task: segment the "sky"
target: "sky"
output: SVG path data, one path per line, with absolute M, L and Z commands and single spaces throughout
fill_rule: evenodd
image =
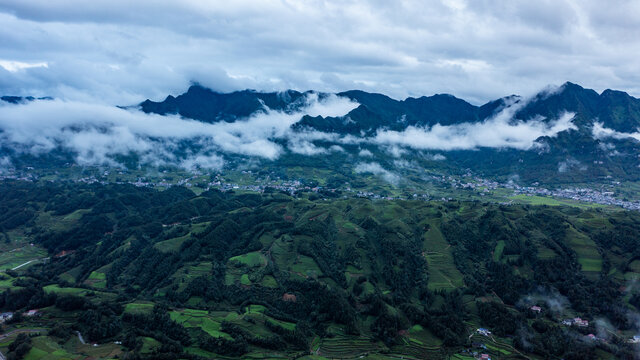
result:
M 458 0 L 426 1 L 238 0 L 230 1 L 68 0 L 0 0 L 0 95 L 52 96 L 64 100 L 117 105 L 135 104 L 147 99 L 160 100 L 169 94 L 179 95 L 194 81 L 218 91 L 229 91 L 249 88 L 268 91 L 289 89 L 331 91 L 358 89 L 383 93 L 395 98 L 450 93 L 475 104 L 511 94 L 529 95 L 550 84 L 559 85 L 568 80 L 599 91 L 609 88 L 626 91 L 640 97 L 640 1 L 614 0 L 552 0 L 522 1 Z

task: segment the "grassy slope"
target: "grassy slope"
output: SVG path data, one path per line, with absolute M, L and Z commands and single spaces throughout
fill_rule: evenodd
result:
M 439 228 L 439 222 L 436 218 L 428 221 L 430 228 L 426 233 L 424 237 L 424 253 L 428 263 L 429 281 L 429 288 L 434 290 L 441 289 L 452 289 L 463 286 L 462 275 L 455 266 L 453 260 L 453 256 L 449 245 L 444 238 Z

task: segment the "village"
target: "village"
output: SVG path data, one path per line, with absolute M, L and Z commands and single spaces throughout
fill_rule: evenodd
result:
M 488 352 L 495 349 L 495 344 L 497 344 L 497 340 L 490 329 L 480 327 L 469 335 L 470 346 L 461 351 L 461 355 L 469 356 L 479 360 L 490 360 L 491 356 Z M 584 335 L 591 325 L 589 321 L 580 317 L 575 317 L 571 318 L 565 318 L 557 322 L 567 328 L 573 328 L 577 331 L 575 334 L 583 339 L 583 341 L 590 343 L 602 342 L 603 343 L 608 343 L 609 339 L 590 333 Z M 536 317 L 543 315 L 544 310 L 541 306 L 533 305 L 525 308 L 532 315 Z M 627 343 L 636 344 L 640 344 L 640 335 L 635 335 L 625 340 Z M 494 345 L 487 346 L 487 343 L 481 339 L 485 339 Z
M 636 200 L 621 199 L 615 196 L 615 187 L 621 183 L 611 179 L 609 184 L 600 184 L 601 190 L 585 187 L 548 189 L 535 182 L 529 186 L 522 186 L 512 181 L 500 182 L 473 175 L 470 171 L 459 176 L 445 175 L 432 175 L 425 177 L 426 181 L 444 186 L 441 191 L 431 189 L 428 193 L 414 188 L 409 194 L 395 195 L 367 190 L 352 189 L 347 182 L 340 188 L 315 185 L 311 186 L 301 179 L 285 180 L 272 174 L 262 178 L 250 170 L 240 170 L 241 175 L 254 180 L 242 182 L 230 181 L 220 173 L 213 175 L 203 175 L 210 177 L 210 181 L 202 183 L 203 173 L 199 170 L 193 170 L 177 180 L 170 180 L 163 177 L 135 176 L 135 180 L 124 180 L 133 176 L 125 169 L 119 170 L 104 170 L 101 174 L 75 178 L 74 182 L 90 184 L 128 184 L 140 187 L 166 188 L 174 186 L 184 186 L 188 188 L 215 189 L 225 192 L 230 191 L 246 191 L 262 193 L 269 189 L 283 192 L 293 195 L 300 192 L 309 192 L 325 194 L 334 193 L 342 197 L 357 197 L 378 200 L 425 200 L 448 201 L 453 200 L 446 188 L 453 190 L 460 189 L 472 191 L 481 198 L 493 195 L 496 190 L 504 189 L 512 192 L 512 195 L 503 195 L 507 201 L 502 201 L 501 204 L 509 205 L 515 201 L 507 199 L 511 196 L 535 196 L 570 200 L 580 202 L 620 207 L 630 210 L 640 211 L 640 201 Z M 0 174 L 0 180 L 37 181 L 39 178 L 32 167 L 27 167 L 27 171 L 18 172 L 14 170 Z M 109 179 L 113 171 L 117 172 L 116 182 Z M 160 175 L 168 175 L 168 171 L 164 170 Z

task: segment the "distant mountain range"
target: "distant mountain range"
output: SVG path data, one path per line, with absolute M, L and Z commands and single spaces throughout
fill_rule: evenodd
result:
M 216 124 L 212 131 L 228 132 L 216 140 L 212 133 L 202 134 L 213 141 L 183 139 L 167 148 L 165 152 L 179 152 L 177 165 L 184 164 L 190 154 L 211 153 L 224 157 L 213 161 L 229 167 L 242 163 L 247 157 L 257 156 L 264 166 L 283 170 L 291 167 L 320 168 L 336 172 L 347 178 L 353 174 L 358 164 L 364 163 L 381 173 L 409 173 L 418 182 L 422 170 L 433 169 L 450 173 L 462 173 L 470 170 L 481 175 L 503 179 L 515 179 L 523 182 L 568 183 L 600 181 L 611 179 L 640 181 L 640 100 L 620 91 L 606 90 L 601 93 L 568 82 L 559 87 L 547 89 L 530 98 L 512 95 L 477 106 L 451 95 L 442 94 L 397 100 L 382 94 L 354 90 L 333 94 L 310 91 L 259 92 L 252 90 L 220 93 L 198 85 L 191 86 L 186 93 L 157 102 L 147 100 L 135 106 L 146 114 L 174 115 L 208 124 Z M 59 154 L 42 161 L 17 146 L 0 143 L 0 159 L 4 153 L 14 158 L 26 153 L 29 161 L 14 161 L 13 165 L 72 161 L 78 150 L 66 146 L 87 143 L 54 138 Z M 130 167 L 140 158 L 149 158 L 149 150 L 156 146 L 165 146 L 166 141 L 152 138 L 157 135 L 141 134 L 153 145 L 140 147 L 147 153 L 126 153 L 137 148 L 125 146 L 124 152 L 117 152 L 113 143 L 102 141 L 104 154 L 92 157 L 99 160 L 118 157 Z M 243 138 L 242 132 L 249 132 L 261 121 L 247 125 L 245 120 L 261 113 L 267 115 L 274 112 L 288 116 L 286 130 L 263 131 L 248 140 Z M 320 102 L 341 99 L 353 105 L 340 116 L 321 116 L 307 111 L 310 97 Z M 117 133 L 92 123 L 88 126 L 74 125 L 60 130 L 60 137 L 93 128 L 104 136 Z M 250 151 L 253 143 L 268 144 L 276 155 L 259 157 L 260 151 Z M 4 95 L 1 100 L 14 104 L 42 100 Z M 229 137 L 245 146 L 242 151 L 234 151 L 234 145 L 223 146 L 219 143 Z M 159 135 L 171 140 L 171 133 Z M 91 156 L 92 149 L 82 149 Z
M 348 98 L 360 104 L 347 114 L 339 117 L 304 116 L 291 127 L 297 130 L 314 130 L 328 133 L 347 134 L 365 137 L 375 137 L 380 131 L 394 131 L 400 134 L 408 129 L 428 129 L 438 124 L 442 126 L 469 126 L 486 122 L 505 111 L 508 123 L 514 125 L 528 121 L 539 121 L 546 125 L 567 113 L 573 113 L 572 127 L 537 139 L 536 146 L 529 149 L 516 149 L 506 146 L 477 146 L 472 149 L 456 148 L 443 152 L 449 170 L 471 169 L 487 175 L 505 177 L 514 176 L 527 181 L 565 182 L 588 181 L 607 178 L 640 179 L 638 155 L 640 148 L 638 141 L 633 137 L 640 125 L 640 100 L 620 91 L 606 90 L 602 93 L 568 82 L 559 87 L 546 90 L 529 99 L 514 95 L 491 101 L 478 107 L 452 95 L 442 94 L 397 100 L 384 95 L 357 90 L 342 92 L 334 95 Z M 176 97 L 169 96 L 162 102 L 145 101 L 139 105 L 145 113 L 176 114 L 208 123 L 220 121 L 232 122 L 268 108 L 293 113 L 303 105 L 303 99 L 309 92 L 288 91 L 265 93 L 248 90 L 229 93 L 219 93 L 195 84 L 185 93 Z M 390 165 L 394 157 L 378 152 L 376 160 Z M 440 151 L 438 147 L 431 149 L 427 143 L 422 150 Z M 419 165 L 430 167 L 428 162 Z M 321 98 L 330 94 L 320 93 Z M 503 131 L 496 127 L 495 132 Z M 354 151 L 364 147 L 360 145 Z
M 494 115 L 508 103 L 522 101 L 520 97 L 514 95 L 491 101 L 478 107 L 449 94 L 441 94 L 396 100 L 385 95 L 357 90 L 352 90 L 335 94 L 361 104 L 343 117 L 316 117 L 304 116 L 296 127 L 306 126 L 323 131 L 346 133 L 372 133 L 381 128 L 398 130 L 411 126 L 451 125 L 461 123 L 482 121 Z M 572 112 L 577 115 L 573 122 L 580 127 L 589 126 L 597 119 L 607 128 L 622 132 L 635 132 L 640 126 L 640 100 L 620 91 L 606 90 L 600 94 L 593 90 L 584 88 L 568 81 L 558 89 L 541 92 L 514 114 L 514 119 L 527 120 L 540 115 L 550 120 L 565 112 Z M 164 101 L 158 102 L 147 100 L 139 105 L 145 113 L 173 114 L 210 123 L 218 121 L 231 122 L 248 116 L 267 107 L 274 110 L 294 111 L 299 109 L 306 94 L 313 93 L 292 90 L 268 93 L 246 90 L 229 93 L 220 93 L 194 84 L 183 94 L 176 97 L 170 95 Z M 344 122 L 347 117 L 353 121 Z M 328 96 L 325 92 L 319 96 Z

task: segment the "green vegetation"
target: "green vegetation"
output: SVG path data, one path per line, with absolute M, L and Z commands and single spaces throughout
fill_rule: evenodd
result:
M 463 286 L 463 280 L 462 275 L 455 266 L 451 250 L 450 244 L 446 242 L 440 230 L 438 220 L 432 220 L 428 222 L 429 228 L 425 235 L 424 246 L 425 256 L 427 260 L 430 278 L 429 283 L 429 288 L 433 290 L 444 289 L 454 289 Z
M 229 259 L 230 262 L 234 263 L 243 264 L 252 267 L 264 266 L 267 262 L 266 258 L 259 252 L 252 252 L 249 253 L 233 257 Z
M 103 289 L 106 287 L 106 274 L 102 272 L 94 271 L 92 272 L 91 272 L 88 278 L 85 282 L 88 285 L 96 288 Z
M 128 313 L 148 313 L 152 312 L 154 305 L 153 303 L 149 302 L 132 302 L 134 303 L 129 303 L 125 305 L 124 311 Z
M 187 328 L 199 328 L 211 336 L 217 338 L 221 338 L 232 339 L 229 334 L 227 334 L 221 331 L 221 323 L 223 319 L 218 318 L 216 322 L 216 318 L 209 315 L 207 311 L 191 309 L 183 309 L 185 310 L 170 312 L 169 314 L 172 320 Z
M 276 192 L 260 194 L 207 191 L 194 192 L 176 186 L 161 191 L 124 185 L 5 182 L 0 187 L 0 205 L 14 209 L 30 209 L 31 218 L 19 216 L 11 223 L 10 242 L 2 245 L 20 260 L 33 256 L 41 260 L 17 269 L 0 272 L 0 310 L 18 313 L 39 308 L 37 317 L 18 316 L 5 330 L 35 331 L 25 358 L 173 358 L 300 358 L 312 350 L 316 358 L 356 358 L 366 354 L 371 358 L 466 358 L 480 342 L 494 358 L 563 358 L 632 356 L 634 350 L 625 340 L 635 332 L 627 314 L 640 310 L 640 291 L 628 286 L 627 279 L 640 279 L 640 213 L 607 209 L 515 204 L 505 205 L 478 202 L 323 198 L 303 193 L 295 197 Z M 561 326 L 561 319 L 579 316 L 592 321 L 606 318 L 615 330 L 609 343 L 594 348 L 579 339 L 596 329 Z M 0 342 L 3 354 L 22 345 L 15 334 Z M 0 259 L 6 267 L 18 261 L 3 252 Z M 494 332 L 489 339 L 474 332 L 482 326 Z M 552 296 L 562 307 L 551 309 L 545 299 Z M 86 341 L 100 346 L 82 345 L 75 331 L 79 331 Z M 528 310 L 531 305 L 543 306 L 541 315 Z

